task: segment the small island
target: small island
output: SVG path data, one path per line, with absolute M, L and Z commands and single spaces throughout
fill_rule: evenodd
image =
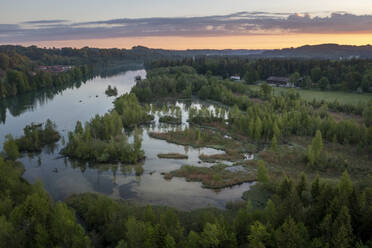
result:
M 16 143 L 20 152 L 40 152 L 44 146 L 53 144 L 57 142 L 60 138 L 60 134 L 56 130 L 56 125 L 52 121 L 48 119 L 45 124 L 36 124 L 32 123 L 24 128 L 24 135 L 21 137 L 15 140 Z
M 199 167 L 188 165 L 183 165 L 180 169 L 169 172 L 164 174 L 164 178 L 168 180 L 172 179 L 174 177 L 184 177 L 188 181 L 197 181 L 202 182 L 203 187 L 213 189 L 220 189 L 237 185 L 247 182 L 252 182 L 256 181 L 256 177 L 255 173 L 243 172 L 242 171 L 236 172 L 227 170 L 228 166 L 223 164 L 218 164 L 208 168 L 206 167 Z
M 105 92 L 106 95 L 110 97 L 112 96 L 116 96 L 118 95 L 118 91 L 116 87 L 111 87 L 111 85 L 108 85 L 108 87 Z
M 172 159 L 188 159 L 188 155 L 177 153 L 167 153 L 165 154 L 160 154 L 156 155 L 159 157 L 157 158 Z
M 178 116 L 174 117 L 176 116 L 164 115 L 166 116 L 162 116 L 159 118 L 159 122 L 161 123 L 165 123 L 169 124 L 178 125 L 182 124 L 182 120 L 181 116 Z

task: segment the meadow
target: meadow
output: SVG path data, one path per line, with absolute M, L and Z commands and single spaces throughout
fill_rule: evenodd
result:
M 356 93 L 337 91 L 327 91 L 315 90 L 299 89 L 295 89 L 303 98 L 310 101 L 314 99 L 319 100 L 323 100 L 328 102 L 332 102 L 337 100 L 341 103 L 346 104 L 351 104 L 366 103 L 372 100 L 372 93 Z M 273 87 L 274 95 L 279 95 L 283 92 L 286 92 L 290 90 L 290 88 L 278 87 Z M 254 90 L 259 90 L 261 86 L 255 85 L 251 85 L 250 88 Z

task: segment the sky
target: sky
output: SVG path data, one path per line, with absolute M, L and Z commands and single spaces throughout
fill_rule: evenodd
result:
M 81 47 L 85 46 L 109 48 L 111 47 L 124 48 L 140 45 L 156 48 L 175 49 L 223 49 L 227 48 L 240 49 L 269 49 L 301 46 L 307 44 L 334 43 L 356 45 L 372 44 L 372 0 L 314 0 L 310 1 L 292 0 L 186 0 L 64 0 L 0 0 L 0 44 L 38 45 L 44 47 Z

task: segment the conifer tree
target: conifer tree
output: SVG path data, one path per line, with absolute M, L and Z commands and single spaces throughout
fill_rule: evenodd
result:
M 258 163 L 257 177 L 258 181 L 265 184 L 269 182 L 269 177 L 268 173 L 267 168 L 266 168 L 263 160 L 259 160 Z

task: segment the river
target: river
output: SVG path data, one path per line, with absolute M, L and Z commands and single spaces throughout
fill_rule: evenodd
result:
M 92 192 L 107 195 L 114 198 L 130 200 L 141 204 L 164 205 L 186 210 L 211 206 L 223 208 L 227 202 L 241 199 L 242 194 L 250 188 L 251 184 L 247 183 L 217 191 L 203 188 L 200 182 L 187 182 L 182 178 L 174 178 L 170 181 L 163 179 L 161 173 L 177 169 L 184 164 L 190 164 L 200 166 L 210 166 L 211 164 L 200 163 L 198 156 L 202 153 L 207 154 L 222 153 L 218 150 L 207 148 L 196 149 L 168 143 L 162 140 L 157 140 L 148 136 L 149 129 L 165 131 L 176 127 L 162 126 L 156 123 L 150 127 L 143 128 L 143 147 L 146 157 L 143 165 L 144 173 L 138 177 L 133 168 L 129 166 L 116 164 L 81 164 L 59 156 L 59 152 L 62 147 L 61 140 L 54 148 L 45 148 L 39 155 L 24 155 L 19 159 L 25 166 L 24 178 L 32 183 L 40 181 L 55 200 L 62 200 L 73 194 Z M 73 129 L 78 120 L 85 122 L 97 114 L 102 115 L 114 107 L 112 103 L 115 98 L 106 96 L 105 91 L 108 85 L 117 87 L 119 94 L 129 92 L 134 84 L 136 76 L 146 77 L 146 70 L 131 70 L 109 77 L 98 77 L 56 93 L 34 93 L 5 100 L 0 102 L 0 144 L 3 144 L 5 134 L 12 134 L 15 138 L 23 135 L 23 128 L 32 122 L 37 123 L 45 122 L 48 118 L 56 123 L 58 131 L 67 139 L 67 133 Z M 190 157 L 186 160 L 162 159 L 157 158 L 157 153 L 169 153 L 171 152 L 185 153 Z M 178 104 L 183 110 L 184 121 L 183 126 L 188 125 L 185 121 L 187 114 L 184 104 Z

